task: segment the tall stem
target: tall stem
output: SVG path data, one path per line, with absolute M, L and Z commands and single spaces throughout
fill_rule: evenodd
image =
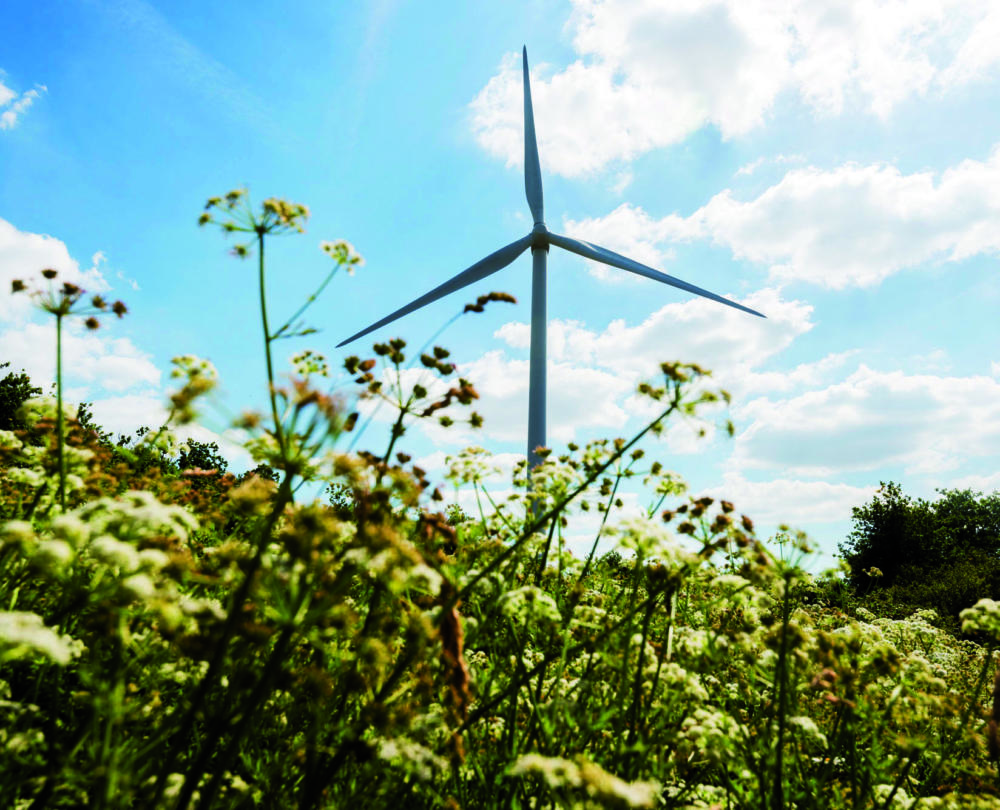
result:
M 57 334 L 56 359 L 57 429 L 57 460 L 59 472 L 59 489 L 58 493 L 61 511 L 65 512 L 66 508 L 65 499 L 65 483 L 66 477 L 64 451 L 64 425 L 63 402 L 62 370 L 61 355 L 62 313 L 56 313 L 56 330 Z
M 259 293 L 267 375 L 268 381 L 268 390 L 275 429 L 275 434 L 283 460 L 287 461 L 284 434 L 278 413 L 274 382 L 274 377 L 271 350 L 272 337 L 269 328 L 266 303 L 264 243 L 264 231 L 262 226 L 257 226 L 258 248 Z
M 775 677 L 774 691 L 777 695 L 778 707 L 776 753 L 776 762 L 773 775 L 772 794 L 772 810 L 782 810 L 785 806 L 783 783 L 784 753 L 783 747 L 788 705 L 788 645 L 789 637 L 788 628 L 791 612 L 790 590 L 791 586 L 791 576 L 787 571 L 784 578 L 784 589 L 782 607 L 782 621 Z

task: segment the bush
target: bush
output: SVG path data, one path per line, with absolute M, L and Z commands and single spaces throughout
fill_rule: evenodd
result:
M 883 483 L 871 502 L 853 510 L 854 528 L 839 550 L 850 567 L 850 582 L 856 595 L 878 600 L 882 607 L 899 615 L 921 608 L 933 608 L 955 622 L 960 611 L 982 597 L 1000 598 L 1000 492 L 987 496 L 968 490 L 939 490 L 940 496 L 936 501 L 914 500 L 903 494 L 898 484 Z

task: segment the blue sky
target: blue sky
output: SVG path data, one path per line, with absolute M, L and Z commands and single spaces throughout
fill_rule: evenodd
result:
M 109 426 L 125 430 L 160 419 L 172 356 L 191 352 L 213 360 L 224 381 L 201 435 L 225 434 L 229 416 L 263 401 L 253 268 L 228 256 L 221 236 L 194 225 L 205 199 L 244 184 L 257 200 L 278 195 L 311 206 L 308 233 L 274 242 L 269 269 L 275 314 L 289 313 L 326 271 L 319 240 L 348 238 L 367 261 L 355 277 L 338 279 L 310 315 L 320 333 L 280 349 L 313 348 L 340 364 L 335 344 L 531 228 L 523 188 L 519 51 L 528 47 L 549 227 L 611 248 L 767 313 L 765 322 L 627 274 L 602 270 L 557 251 L 549 260 L 549 434 L 552 445 L 632 432 L 643 424 L 630 392 L 665 359 L 701 362 L 734 394 L 735 439 L 678 428 L 656 450 L 700 492 L 728 496 L 767 530 L 782 521 L 806 529 L 829 554 L 850 527 L 850 507 L 867 501 L 880 480 L 899 480 L 907 492 L 930 497 L 936 487 L 1000 488 L 1000 342 L 998 336 L 1000 205 L 1000 9 L 986 0 L 847 0 L 834 6 L 825 0 L 585 0 L 256 4 L 11 0 L 0 14 L 0 281 L 32 276 L 45 265 L 125 300 L 133 314 L 93 335 L 71 335 L 69 388 Z M 530 259 L 526 256 L 496 276 L 389 326 L 372 337 L 403 336 L 417 347 L 476 294 L 511 291 L 520 303 L 461 318 L 439 338 L 482 394 L 483 432 L 411 431 L 410 448 L 439 477 L 444 456 L 474 442 L 496 451 L 507 464 L 524 449 Z M 0 355 L 41 381 L 52 376 L 52 336 L 23 300 L 0 301 Z M 378 424 L 365 439 L 382 446 Z

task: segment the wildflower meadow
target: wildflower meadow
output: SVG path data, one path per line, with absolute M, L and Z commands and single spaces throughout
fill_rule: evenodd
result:
M 734 503 L 689 492 L 681 477 L 657 460 L 657 436 L 676 421 L 723 412 L 729 398 L 700 367 L 670 361 L 637 392 L 659 412 L 637 435 L 548 451 L 538 468 L 517 467 L 502 499 L 485 483 L 493 464 L 487 452 L 471 447 L 449 460 L 449 484 L 474 494 L 475 510 L 464 511 L 406 454 L 406 430 L 418 420 L 479 425 L 474 381 L 460 379 L 445 347 L 429 345 L 414 352 L 402 338 L 375 344 L 368 355 L 347 357 L 338 377 L 315 351 L 301 351 L 287 371 L 275 362 L 276 342 L 309 335 L 308 308 L 336 277 L 363 264 L 348 242 L 322 243 L 327 269 L 300 309 L 284 319 L 267 308 L 265 248 L 274 235 L 303 231 L 307 207 L 272 198 L 255 207 L 240 189 L 209 201 L 198 222 L 237 240 L 231 252 L 256 270 L 267 410 L 237 417 L 257 469 L 234 476 L 214 447 L 179 438 L 218 382 L 212 363 L 192 356 L 176 357 L 168 423 L 129 437 L 111 437 L 84 408 L 64 402 L 59 356 L 54 399 L 20 379 L 23 399 L 0 441 L 0 805 L 15 808 L 726 808 L 1000 808 L 1000 678 L 997 674 L 1000 604 L 981 597 L 950 618 L 924 607 L 902 615 L 866 598 L 841 571 L 812 576 L 808 538 L 789 532 L 768 541 Z M 90 329 L 129 312 L 39 268 L 39 277 L 14 282 L 12 294 L 33 297 L 60 335 L 66 319 L 81 318 Z M 392 416 L 384 448 L 359 449 L 354 440 L 375 403 Z M 589 553 L 573 555 L 565 542 L 570 519 L 584 511 L 600 517 Z M 643 515 L 622 517 L 620 491 L 641 481 L 649 498 Z M 511 300 L 495 292 L 466 307 L 474 312 Z

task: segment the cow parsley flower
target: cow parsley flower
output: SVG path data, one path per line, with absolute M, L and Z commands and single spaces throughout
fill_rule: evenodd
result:
M 959 616 L 962 623 L 962 633 L 968 633 L 981 632 L 996 641 L 1000 639 L 1000 603 L 988 598 L 982 598 L 974 606 L 961 611 Z
M 505 615 L 523 624 L 533 621 L 539 621 L 557 623 L 561 621 L 561 615 L 554 598 L 535 586 L 528 586 L 507 592 L 502 599 L 502 609 Z
M 43 571 L 50 574 L 59 574 L 73 561 L 75 554 L 73 547 L 64 540 L 56 539 L 49 539 L 41 541 L 36 547 L 31 557 L 32 563 Z
M 435 774 L 447 772 L 448 768 L 448 762 L 435 754 L 424 746 L 411 739 L 404 737 L 398 737 L 379 741 L 377 748 L 379 758 L 403 767 L 421 781 L 429 781 L 434 778 Z
M 88 550 L 91 557 L 111 567 L 124 571 L 135 571 L 139 566 L 139 558 L 138 553 L 132 545 L 118 540 L 108 535 L 103 535 L 98 537 L 90 543 Z
M 680 567 L 697 562 L 697 555 L 683 547 L 679 541 L 662 522 L 655 521 L 645 516 L 625 517 L 613 530 L 618 537 L 617 547 L 634 552 L 638 556 L 645 559 L 657 559 L 670 568 Z
M 63 667 L 85 650 L 84 646 L 81 642 L 66 635 L 59 634 L 56 630 L 45 626 L 42 617 L 32 612 L 14 611 L 1 611 L 0 616 L 0 662 L 15 659 L 41 656 Z

